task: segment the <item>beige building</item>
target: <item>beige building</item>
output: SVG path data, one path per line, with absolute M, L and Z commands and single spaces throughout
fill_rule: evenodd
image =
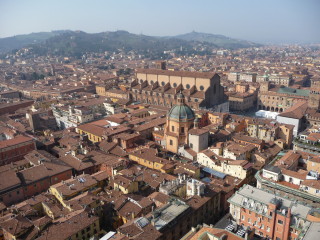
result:
M 289 88 L 287 87 L 276 87 L 270 88 L 269 82 L 265 82 L 267 83 L 262 83 L 260 87 L 260 91 L 258 95 L 258 103 L 257 105 L 259 110 L 265 110 L 275 112 L 282 112 L 291 107 L 297 102 L 301 101 L 305 101 L 309 99 L 309 90 Z
M 320 181 L 317 179 L 312 179 L 308 180 L 304 180 L 300 185 L 300 190 L 301 190 L 315 196 L 319 197 L 320 195 Z
M 99 85 L 97 86 L 96 87 L 96 93 L 100 96 L 109 97 L 107 98 L 116 99 L 130 99 L 130 97 L 128 93 L 120 89 L 116 89 L 108 87 L 108 86 L 103 85 Z
M 236 82 L 239 81 L 240 77 L 240 73 L 236 72 L 231 72 L 227 74 L 228 81 Z
M 223 158 L 218 157 L 218 156 L 208 149 L 205 150 L 197 154 L 197 162 L 202 165 L 206 167 L 210 168 L 214 170 L 237 178 L 244 179 L 248 176 L 248 171 L 250 167 L 251 166 L 247 160 L 234 160 Z
M 194 128 L 190 130 L 189 129 L 189 134 L 188 138 L 189 146 L 191 149 L 197 153 L 203 150 L 208 148 L 209 134 L 209 129 L 199 128 L 198 123 L 198 119 L 195 119 L 194 126 Z
M 249 136 L 263 140 L 266 142 L 273 142 L 279 139 L 281 139 L 284 141 L 285 145 L 284 147 L 290 147 L 292 143 L 293 139 L 293 131 L 294 127 L 293 125 L 285 124 L 280 124 L 274 121 L 268 121 L 257 119 L 255 120 L 247 123 L 247 132 Z
M 229 101 L 229 109 L 232 111 L 244 111 L 249 110 L 249 109 L 254 107 L 257 98 L 256 94 L 247 92 L 248 93 L 234 93 L 230 94 L 228 99 Z
M 320 173 L 320 156 L 313 156 L 315 157 L 311 157 L 309 160 L 308 158 L 307 165 L 307 170 L 310 171 L 314 171 Z
M 273 75 L 269 75 L 269 81 L 272 82 L 277 85 L 289 86 L 292 81 L 292 75 L 283 75 L 275 74 Z
M 240 73 L 239 80 L 241 81 L 252 82 L 256 82 L 257 74 L 258 73 Z

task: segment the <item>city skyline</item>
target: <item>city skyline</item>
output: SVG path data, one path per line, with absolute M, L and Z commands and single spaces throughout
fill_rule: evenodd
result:
M 133 2 L 127 1 L 107 2 L 95 1 L 73 1 L 63 2 L 59 1 L 45 2 L 34 0 L 26 2 L 19 0 L 15 1 L 1 1 L 0 6 L 2 12 L 0 19 L 0 38 L 35 32 L 58 30 L 79 30 L 91 33 L 108 31 L 125 30 L 133 33 L 154 36 L 173 36 L 193 31 L 224 35 L 229 37 L 263 43 L 320 43 L 320 32 L 316 25 L 320 18 L 317 13 L 320 3 L 314 0 L 302 1 L 290 1 L 286 0 L 279 2 L 275 1 L 259 2 L 250 0 L 246 1 L 230 1 L 226 2 L 210 1 L 204 1 L 199 4 L 189 1 L 179 1 L 171 2 L 167 1 L 151 3 L 145 1 Z

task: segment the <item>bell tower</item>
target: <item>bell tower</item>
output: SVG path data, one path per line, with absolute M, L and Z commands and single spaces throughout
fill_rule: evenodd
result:
M 311 88 L 308 101 L 308 107 L 311 108 L 319 110 L 320 108 L 320 88 L 316 89 Z

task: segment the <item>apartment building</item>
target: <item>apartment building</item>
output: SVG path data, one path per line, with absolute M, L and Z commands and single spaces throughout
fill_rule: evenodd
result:
M 267 238 L 277 240 L 298 239 L 302 239 L 307 232 L 312 222 L 316 222 L 320 220 L 315 213 L 314 209 L 304 204 L 300 203 L 275 195 L 274 194 L 245 184 L 241 189 L 232 196 L 228 201 L 230 204 L 230 212 L 237 224 L 255 229 L 255 234 Z

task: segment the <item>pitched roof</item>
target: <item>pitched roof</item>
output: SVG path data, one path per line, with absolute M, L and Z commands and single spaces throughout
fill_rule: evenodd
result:
M 23 232 L 29 229 L 33 226 L 32 222 L 26 218 L 19 215 L 15 217 L 1 223 L 0 225 L 2 228 L 3 229 L 8 232 L 12 235 L 14 236 L 18 236 Z
M 213 78 L 216 73 L 212 72 L 197 72 L 179 71 L 174 71 L 155 69 L 138 69 L 137 68 L 136 73 L 155 74 L 160 75 L 175 76 L 186 77 L 205 78 L 209 78 L 209 79 Z
M 18 136 L 17 136 L 12 139 L 4 140 L 5 141 L 0 141 L 0 149 L 3 148 L 4 148 L 16 145 L 21 143 L 34 141 L 33 140 L 32 138 L 20 135 Z
M 0 175 L 0 192 L 3 191 L 4 191 L 13 187 L 19 186 L 21 183 L 20 179 L 19 179 L 14 170 L 7 170 L 9 171 L 1 172 Z

